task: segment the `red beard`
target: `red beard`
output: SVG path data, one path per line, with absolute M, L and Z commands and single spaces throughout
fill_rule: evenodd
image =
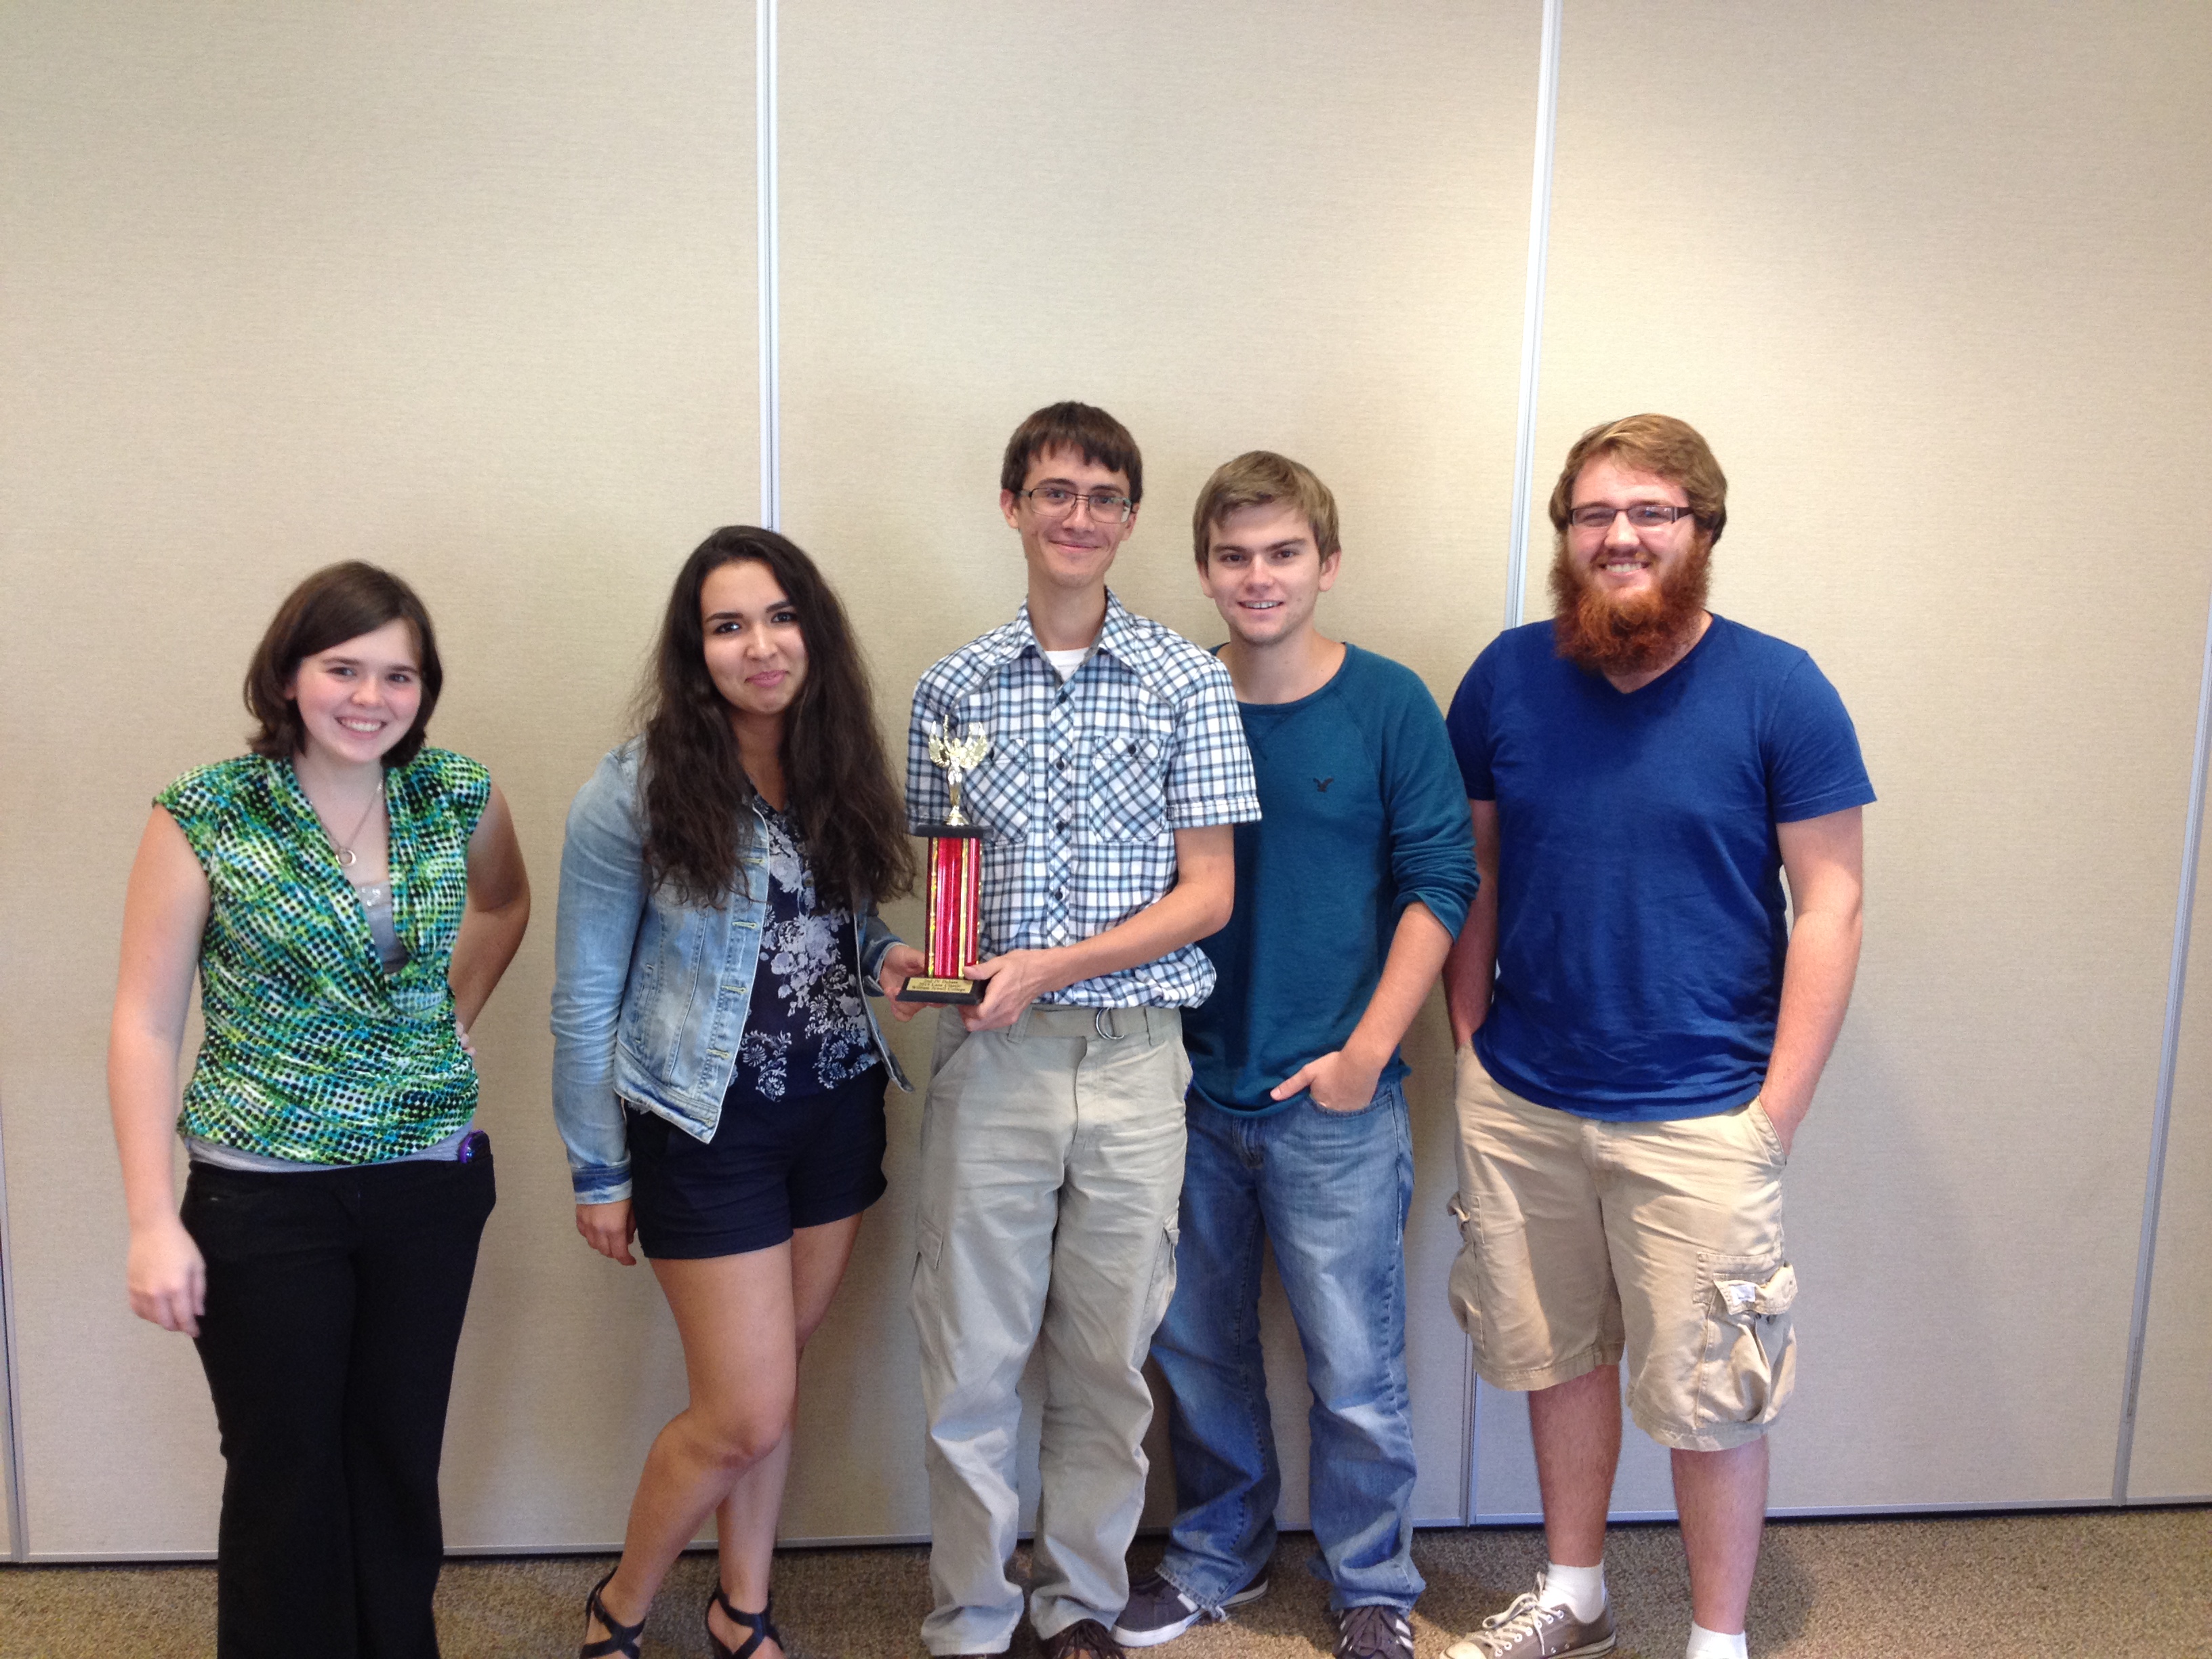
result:
M 1693 635 L 1698 619 L 1705 609 L 1709 586 L 1710 546 L 1700 544 L 1693 548 L 1662 577 L 1656 592 L 1618 599 L 1594 583 L 1561 546 L 1550 573 L 1549 586 L 1557 608 L 1553 623 L 1556 653 L 1586 671 L 1615 677 L 1648 673 L 1667 665 Z

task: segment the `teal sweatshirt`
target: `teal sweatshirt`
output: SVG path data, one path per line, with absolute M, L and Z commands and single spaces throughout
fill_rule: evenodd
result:
M 1456 938 L 1477 887 L 1468 805 L 1441 714 L 1421 680 L 1406 666 L 1351 645 L 1337 673 L 1320 690 L 1290 704 L 1238 704 L 1258 781 L 1262 818 L 1235 826 L 1236 904 L 1226 927 L 1200 943 L 1219 975 L 1211 999 L 1183 1017 L 1194 1089 L 1213 1105 L 1240 1112 L 1277 1109 L 1268 1092 L 1311 1060 L 1343 1046 L 1358 1024 L 1379 980 L 1402 909 L 1418 900 Z M 1395 1053 L 1382 1080 L 1401 1077 L 1407 1068 Z

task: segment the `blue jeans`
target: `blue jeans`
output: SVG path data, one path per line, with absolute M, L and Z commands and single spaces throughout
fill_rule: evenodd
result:
M 1401 1084 L 1389 1082 L 1358 1112 L 1331 1113 L 1301 1095 L 1283 1109 L 1261 1115 L 1226 1112 L 1191 1094 L 1176 1293 L 1152 1347 L 1171 1393 L 1170 1435 L 1179 1506 L 1162 1573 L 1199 1605 L 1215 1607 L 1267 1567 L 1277 1540 L 1273 1515 L 1281 1484 L 1266 1392 L 1258 1316 L 1263 1241 L 1271 1241 L 1306 1358 L 1310 1403 L 1310 1511 L 1334 1611 L 1370 1603 L 1409 1609 L 1425 1585 L 1411 1559 L 1411 1503 L 1416 1474 L 1404 1346 L 1406 1292 L 1403 1235 L 1414 1181 L 1407 1106 Z

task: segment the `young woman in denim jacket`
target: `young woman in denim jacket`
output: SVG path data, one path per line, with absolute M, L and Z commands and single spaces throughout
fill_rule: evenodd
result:
M 691 1401 L 655 1438 L 632 1504 L 622 1560 L 590 1595 L 582 1656 L 633 1656 L 659 1583 L 710 1511 L 717 1517 L 720 1574 L 705 1619 L 720 1659 L 782 1659 L 769 1607 L 769 1570 L 788 1462 L 799 1357 L 843 1276 L 864 1210 L 882 1194 L 886 1079 L 905 1086 L 865 994 L 896 993 L 923 959 L 883 928 L 874 902 L 911 886 L 912 855 L 860 660 L 838 599 L 803 551 L 775 532 L 741 526 L 715 532 L 678 574 L 659 636 L 641 735 L 608 755 L 571 806 L 562 868 L 553 1012 L 555 1109 L 571 1164 L 580 1233 L 602 1255 L 631 1266 L 633 1237 L 652 1261 L 682 1336 Z

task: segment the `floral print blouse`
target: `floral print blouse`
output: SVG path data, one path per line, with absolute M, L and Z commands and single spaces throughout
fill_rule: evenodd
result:
M 758 964 L 732 1086 L 773 1102 L 825 1093 L 879 1063 L 864 1009 L 849 912 L 820 905 L 805 848 L 790 818 L 761 804 L 759 822 L 765 841 L 768 901 L 761 928 Z

